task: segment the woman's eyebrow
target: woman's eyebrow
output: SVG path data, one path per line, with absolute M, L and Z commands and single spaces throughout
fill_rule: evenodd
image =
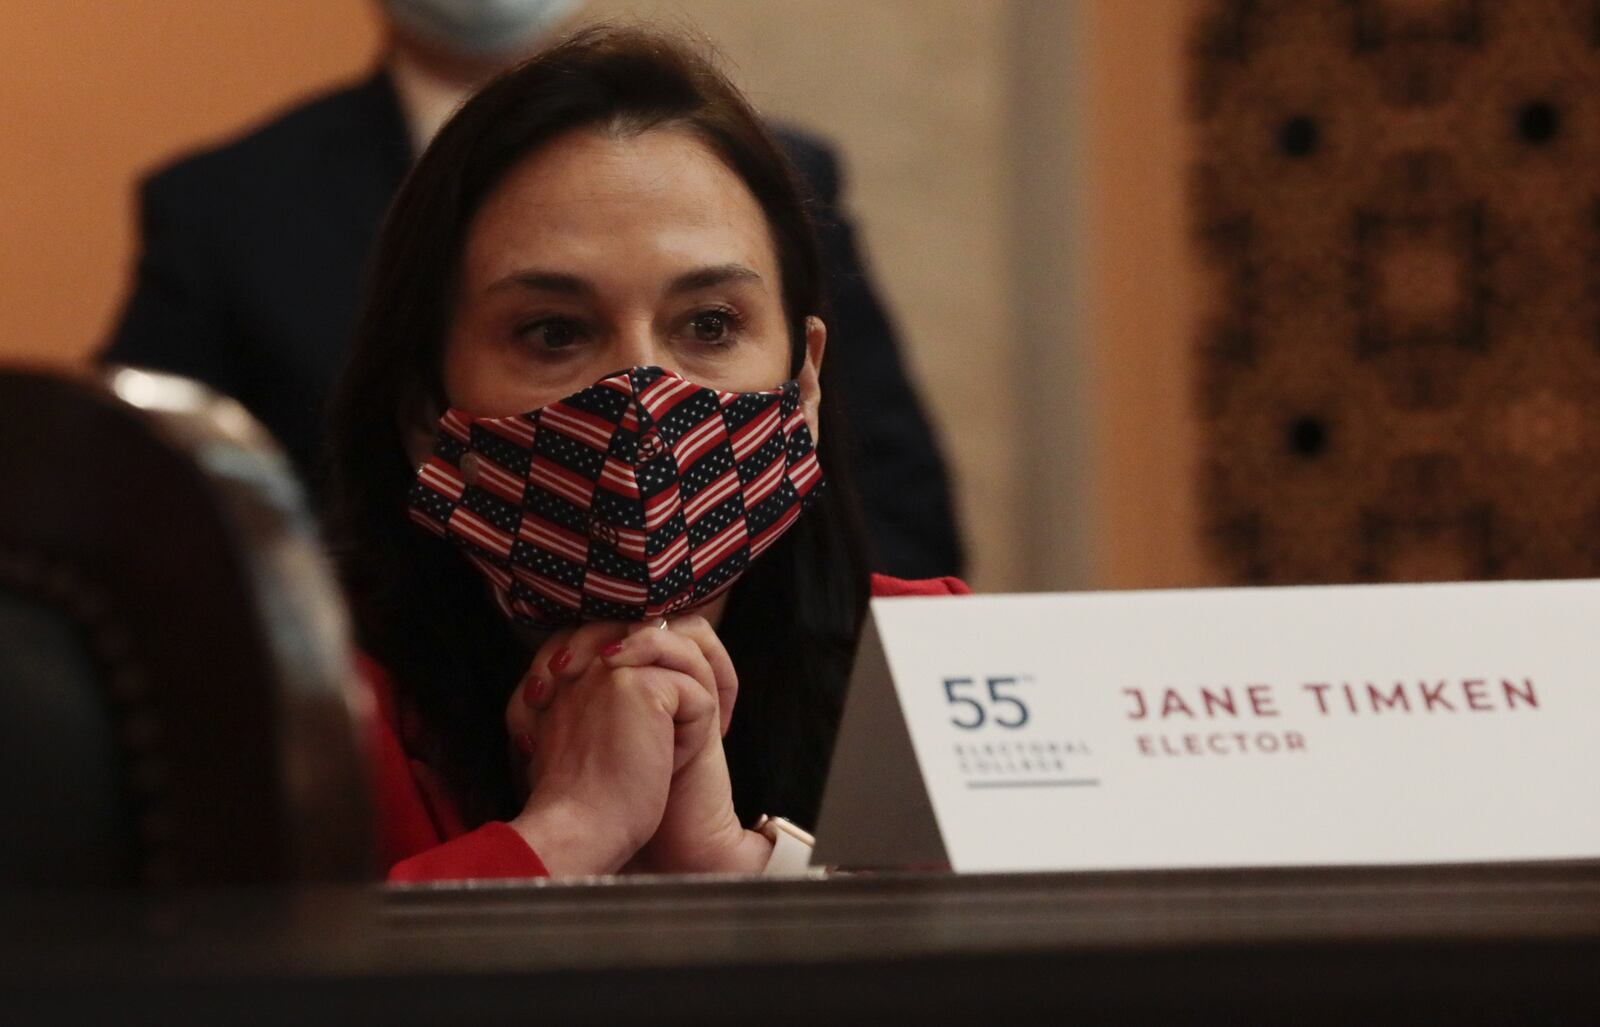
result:
M 565 295 L 586 295 L 594 293 L 593 285 L 579 276 L 566 273 L 532 270 L 524 270 L 505 276 L 489 286 L 491 292 L 513 287 L 559 293 Z
M 699 290 L 739 281 L 759 282 L 761 278 L 760 274 L 750 267 L 740 264 L 731 263 L 700 268 L 675 277 L 667 289 L 669 293 L 681 293 Z
M 523 270 L 507 275 L 488 286 L 490 292 L 511 288 L 529 289 L 576 296 L 589 295 L 595 291 L 591 282 L 576 275 L 560 272 L 533 270 Z M 668 292 L 674 294 L 694 291 L 734 282 L 760 282 L 762 276 L 752 268 L 741 264 L 729 263 L 696 269 L 677 276 L 668 286 Z

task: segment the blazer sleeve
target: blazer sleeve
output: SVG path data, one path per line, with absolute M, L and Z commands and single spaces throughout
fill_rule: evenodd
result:
M 914 580 L 901 579 L 881 574 L 872 574 L 871 579 L 871 595 L 875 598 L 890 598 L 912 596 L 961 596 L 973 594 L 971 588 L 961 579 L 951 576 Z
M 373 705 L 368 751 L 381 858 L 391 884 L 481 879 L 546 877 L 549 872 L 539 856 L 514 829 L 504 822 L 490 822 L 466 832 L 447 789 L 431 768 L 407 753 L 400 739 L 403 733 L 387 674 L 374 661 L 362 656 L 357 665 Z
M 811 191 L 826 274 L 829 323 L 828 362 L 834 363 L 833 386 L 841 391 L 856 449 L 855 472 L 876 566 L 907 579 L 960 574 L 963 564 L 963 553 L 946 466 L 933 430 L 902 361 L 898 335 L 871 281 L 858 245 L 855 227 L 842 202 L 843 178 L 837 158 L 825 143 L 786 129 L 779 136 Z
M 388 883 L 421 883 L 447 881 L 547 877 L 549 872 L 537 855 L 514 829 L 504 822 L 492 821 L 466 834 L 428 849 L 394 864 L 388 874 Z
M 141 250 L 132 287 L 101 360 L 187 375 L 231 395 L 239 395 L 242 373 L 232 348 L 237 341 L 230 330 L 224 279 L 225 259 L 214 239 L 215 227 L 200 200 L 215 193 L 214 187 L 205 182 L 202 169 L 179 166 L 147 178 L 138 193 L 138 220 Z

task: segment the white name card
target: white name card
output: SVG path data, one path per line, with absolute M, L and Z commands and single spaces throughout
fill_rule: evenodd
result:
M 1385 864 L 1600 858 L 1600 581 L 1359 586 L 888 599 L 872 602 L 819 823 L 818 862 L 849 867 L 949 862 L 957 871 L 991 871 Z

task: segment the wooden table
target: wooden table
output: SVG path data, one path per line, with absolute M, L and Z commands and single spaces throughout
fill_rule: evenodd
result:
M 1 900 L 0 1022 L 99 1022 L 712 1023 L 958 1022 L 971 1024 L 1292 1021 L 1298 1023 L 1449 1022 L 1600 1023 L 1600 867 L 1591 864 L 1454 868 L 965 876 L 877 875 L 819 881 L 669 879 L 590 886 L 493 884 L 396 890 L 362 887 L 169 896 L 100 895 L 12 896 Z

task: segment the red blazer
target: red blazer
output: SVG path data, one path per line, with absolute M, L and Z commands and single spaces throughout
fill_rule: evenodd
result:
M 418 738 L 422 727 L 400 709 L 387 674 L 372 659 L 360 659 L 361 674 L 374 702 L 374 735 L 370 749 L 382 857 L 391 883 L 494 878 L 548 877 L 548 871 L 534 850 L 505 822 L 493 821 L 471 828 L 462 818 L 459 803 L 440 774 L 412 753 L 422 747 L 407 743 Z M 960 580 L 950 577 L 910 581 L 874 574 L 871 587 L 873 597 L 968 594 L 970 590 Z

